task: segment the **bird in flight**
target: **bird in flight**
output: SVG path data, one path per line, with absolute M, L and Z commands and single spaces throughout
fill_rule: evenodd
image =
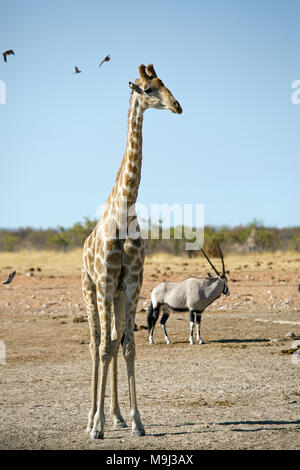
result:
M 79 69 L 76 65 L 75 68 L 75 72 L 72 73 L 74 74 L 81 73 L 81 69 L 80 71 Z
M 110 61 L 110 57 L 111 59 L 110 55 L 107 55 L 101 62 L 99 65 L 99 67 L 105 62 L 106 62 Z
M 17 271 L 13 271 L 9 276 L 7 281 L 2 284 L 10 284 L 15 276 L 16 272 Z
M 11 48 L 11 50 L 8 50 L 2 53 L 3 57 L 5 62 L 7 62 L 7 56 L 13 54 L 14 56 L 14 52 Z

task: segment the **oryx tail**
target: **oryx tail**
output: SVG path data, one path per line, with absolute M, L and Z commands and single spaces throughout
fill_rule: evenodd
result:
M 149 306 L 147 318 L 148 328 L 149 334 L 153 326 L 153 310 L 154 312 L 152 301 L 150 306 Z

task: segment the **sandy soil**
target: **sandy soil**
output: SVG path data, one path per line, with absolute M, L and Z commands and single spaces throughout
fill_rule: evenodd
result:
M 80 256 L 71 269 L 67 259 L 50 263 L 29 254 L 23 259 L 12 258 L 13 267 L 7 264 L 7 257 L 0 255 L 0 310 L 1 320 L 0 339 L 6 347 L 6 356 L 0 364 L 0 449 L 7 449 L 296 449 L 300 449 L 300 353 L 292 349 L 293 342 L 300 338 L 299 254 L 278 255 L 245 255 L 225 257 L 231 295 L 220 299 L 209 307 L 203 315 L 201 333 L 206 344 L 190 346 L 188 342 L 189 322 L 187 313 L 172 313 L 167 325 L 172 344 L 166 346 L 160 326 L 156 327 L 153 346 L 148 345 L 146 326 L 146 312 L 151 290 L 162 279 L 183 279 L 191 275 L 205 276 L 209 268 L 202 259 L 174 258 L 159 257 L 146 260 L 144 283 L 136 320 L 139 329 L 135 334 L 137 349 L 136 367 L 138 402 L 146 432 L 146 437 L 132 438 L 130 428 L 113 431 L 109 411 L 109 387 L 106 402 L 106 431 L 104 440 L 91 441 L 85 430 L 90 403 L 90 382 L 91 364 L 89 350 L 89 334 L 80 287 Z M 120 352 L 119 371 L 120 404 L 124 417 L 130 425 L 127 381 L 125 364 Z M 13 268 L 17 268 L 17 275 L 9 286 L 2 285 Z

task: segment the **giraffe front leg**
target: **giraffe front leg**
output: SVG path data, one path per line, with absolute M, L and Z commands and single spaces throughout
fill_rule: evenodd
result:
M 100 333 L 100 327 L 96 295 L 96 288 L 87 272 L 83 269 L 82 274 L 82 285 L 83 295 L 86 305 L 88 319 L 90 332 L 90 350 L 92 361 L 92 383 L 91 408 L 88 417 L 88 423 L 86 429 L 86 431 L 90 433 L 93 426 L 94 416 L 96 412 L 97 406 L 98 370 L 99 372 L 99 355 Z
M 89 436 L 93 439 L 104 439 L 104 426 L 105 422 L 104 405 L 104 401 L 106 384 L 109 364 L 109 354 L 105 351 L 105 347 L 100 345 L 100 361 L 101 367 L 100 382 L 98 400 L 98 405 L 97 410 L 94 416 L 92 429 Z
M 100 369 L 100 380 L 98 394 L 97 410 L 94 416 L 93 425 L 90 435 L 92 439 L 104 439 L 104 428 L 105 420 L 104 407 L 105 393 L 109 366 L 112 356 L 111 325 L 111 303 L 108 299 L 102 300 L 98 291 L 97 301 L 101 328 L 101 340 L 99 349 Z
M 127 425 L 123 417 L 122 417 L 118 401 L 118 397 L 117 374 L 117 354 L 113 356 L 111 363 L 111 406 L 110 411 L 113 421 L 113 425 L 114 429 L 119 429 L 128 427 Z
M 92 381 L 92 405 L 90 411 L 88 415 L 88 423 L 86 428 L 86 432 L 90 433 L 92 429 L 95 415 L 97 407 L 97 393 L 98 381 L 99 359 L 99 344 L 92 342 L 91 341 L 90 346 L 90 350 L 93 364 Z
M 123 354 L 126 361 L 129 387 L 130 409 L 130 413 L 132 424 L 132 436 L 144 436 L 145 432 L 138 409 L 137 404 L 135 377 L 135 350 L 134 329 L 135 317 L 138 295 L 134 299 L 130 292 L 127 292 L 126 305 L 126 325 L 123 344 Z

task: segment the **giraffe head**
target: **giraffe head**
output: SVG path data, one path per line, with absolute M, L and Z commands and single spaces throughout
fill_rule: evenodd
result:
M 141 107 L 145 109 L 149 108 L 162 109 L 168 109 L 174 113 L 178 114 L 182 114 L 182 109 L 178 101 L 175 99 L 170 91 L 157 76 L 155 71 L 153 65 L 148 65 L 147 68 L 143 65 L 139 65 L 139 70 L 140 78 L 136 79 L 135 83 L 129 82 L 130 87 L 136 95 Z

